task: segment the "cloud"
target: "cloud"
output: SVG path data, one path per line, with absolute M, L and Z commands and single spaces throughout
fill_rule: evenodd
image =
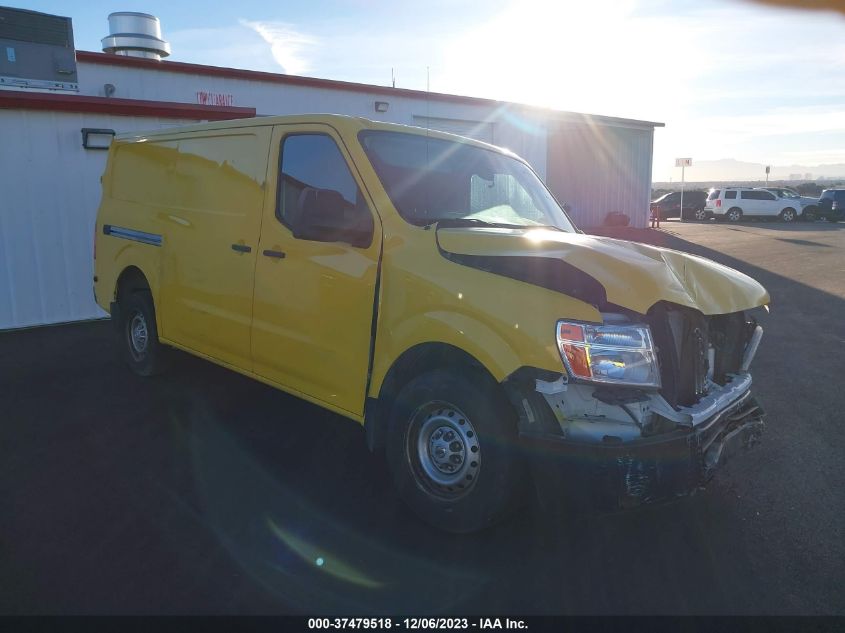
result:
M 209 28 L 198 28 L 184 29 L 168 32 L 167 39 L 171 42 L 173 53 L 171 60 L 217 66 L 241 68 L 271 72 L 278 72 L 278 66 L 265 41 L 252 29 L 237 24 L 232 26 Z
M 273 57 L 286 74 L 302 74 L 309 71 L 312 67 L 311 62 L 308 56 L 314 49 L 319 42 L 315 37 L 298 31 L 290 24 L 282 22 L 252 21 L 241 19 L 239 23 L 255 32 L 270 46 Z

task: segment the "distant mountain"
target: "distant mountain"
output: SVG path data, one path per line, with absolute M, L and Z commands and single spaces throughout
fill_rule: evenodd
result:
M 707 160 L 693 161 L 693 166 L 686 169 L 686 182 L 699 182 L 749 180 L 765 180 L 765 164 L 740 161 L 733 159 L 721 159 L 719 160 Z M 772 165 L 769 180 L 793 180 L 795 175 L 800 175 L 798 179 L 805 179 L 805 174 L 811 174 L 811 180 L 822 178 L 845 178 L 845 163 L 812 166 L 802 165 L 790 165 L 786 166 Z M 679 179 L 673 176 L 673 181 Z

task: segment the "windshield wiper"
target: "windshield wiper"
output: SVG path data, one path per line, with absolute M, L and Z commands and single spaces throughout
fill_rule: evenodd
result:
M 498 228 L 526 228 L 525 225 L 512 224 L 508 223 L 490 222 L 476 218 L 441 218 L 432 222 L 427 226 L 437 225 L 437 227 L 461 227 L 478 226 Z
M 443 227 L 470 227 L 474 226 L 494 228 L 521 229 L 551 229 L 559 231 L 564 230 L 552 225 L 535 225 L 517 224 L 498 222 L 491 222 L 475 218 L 443 218 L 434 221 L 425 227 L 426 228 L 436 225 L 438 228 Z

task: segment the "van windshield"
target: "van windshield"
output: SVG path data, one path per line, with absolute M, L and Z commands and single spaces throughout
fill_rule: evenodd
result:
M 468 221 L 467 226 L 490 224 L 501 226 L 550 227 L 575 233 L 574 225 L 539 178 L 520 160 L 498 152 L 463 143 L 399 132 L 369 130 L 360 133 L 359 138 L 384 188 L 400 215 L 412 225 L 423 226 L 438 222 Z

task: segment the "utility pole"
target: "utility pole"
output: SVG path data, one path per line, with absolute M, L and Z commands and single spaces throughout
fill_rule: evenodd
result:
M 765 168 L 766 180 L 766 184 L 768 184 L 771 166 L 767 165 Z

